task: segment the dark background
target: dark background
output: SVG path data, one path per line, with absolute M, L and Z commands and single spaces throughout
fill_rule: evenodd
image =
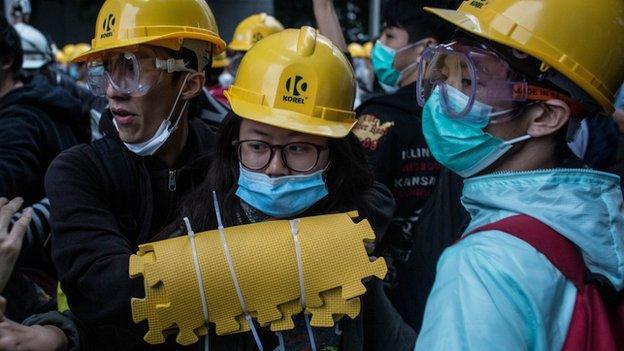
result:
M 93 35 L 95 21 L 103 0 L 31 0 L 32 11 L 31 18 L 31 24 L 48 35 L 61 47 L 68 43 L 84 42 L 89 43 Z M 265 12 L 272 14 L 287 27 L 299 27 L 303 25 L 310 25 L 315 26 L 312 7 L 312 0 L 207 0 L 214 13 L 222 36 L 226 42 L 230 41 L 235 27 L 242 19 L 254 13 Z M 354 41 L 362 42 L 368 40 L 369 0 L 335 0 L 334 2 L 348 43 Z

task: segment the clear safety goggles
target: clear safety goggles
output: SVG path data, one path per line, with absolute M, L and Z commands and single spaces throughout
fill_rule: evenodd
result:
M 452 118 L 461 119 L 470 118 L 474 106 L 479 104 L 479 111 L 483 106 L 487 106 L 488 116 L 491 122 L 508 118 L 520 109 L 526 106 L 528 101 L 543 101 L 551 99 L 560 99 L 565 101 L 575 108 L 577 104 L 568 97 L 556 91 L 530 85 L 525 79 L 523 75 L 512 69 L 506 61 L 494 52 L 480 46 L 472 45 L 467 41 L 459 39 L 451 43 L 428 48 L 423 53 L 420 60 L 417 83 L 417 98 L 420 106 L 424 106 L 426 101 L 434 92 L 439 93 L 441 108 L 446 115 Z
M 181 59 L 162 59 L 155 57 L 155 54 L 150 54 L 128 51 L 106 53 L 99 57 L 90 59 L 87 63 L 87 83 L 91 91 L 98 96 L 105 96 L 106 92 L 109 87 L 118 93 L 139 96 L 145 95 L 152 87 L 158 83 L 163 73 L 184 72 L 196 72 L 186 67 L 186 63 Z

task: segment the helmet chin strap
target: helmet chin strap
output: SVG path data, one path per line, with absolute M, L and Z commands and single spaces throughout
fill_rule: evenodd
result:
M 182 84 L 171 110 L 166 120 L 170 120 L 175 110 L 181 96 L 182 96 L 182 92 L 191 73 L 187 73 Z M 188 104 L 188 100 L 185 100 L 184 104 L 175 122 L 171 128 L 170 129 L 171 132 L 175 131 L 183 114 L 185 109 Z

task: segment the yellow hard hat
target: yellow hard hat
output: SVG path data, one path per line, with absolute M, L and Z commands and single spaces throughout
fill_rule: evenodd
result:
M 361 44 L 356 43 L 352 43 L 348 45 L 348 50 L 352 58 L 366 58 L 366 53 L 364 49 Z
M 605 0 L 590 2 L 579 0 L 520 1 L 515 0 L 472 0 L 463 2 L 458 10 L 424 8 L 463 30 L 476 35 L 524 52 L 543 62 L 542 71 L 552 67 L 580 87 L 589 95 L 610 115 L 613 111 L 613 103 L 615 94 L 624 77 L 624 0 Z
M 331 41 L 318 33 L 316 29 L 306 26 L 299 29 L 288 29 L 262 40 L 246 53 L 238 69 L 234 83 L 225 93 L 235 114 L 242 117 L 266 124 L 308 134 L 337 138 L 345 137 L 356 123 L 353 107 L 355 92 L 355 78 L 351 65 L 347 59 Z
M 237 25 L 231 42 L 228 46 L 229 49 L 236 51 L 247 51 L 258 41 L 270 35 L 284 30 L 283 25 L 275 18 L 265 13 L 259 13 L 246 18 Z
M 73 49 L 69 57 L 69 61 L 71 61 L 76 57 L 90 50 L 91 50 L 91 46 L 89 44 L 83 43 L 79 43 L 75 44 Z
M 363 43 L 363 48 L 365 52 L 366 58 L 370 58 L 371 56 L 371 52 L 373 47 L 373 43 L 369 41 L 364 44 Z
M 66 57 L 71 57 L 72 54 L 75 48 L 75 45 L 73 44 L 68 44 L 64 46 L 63 45 L 62 51 Z
M 62 64 L 66 64 L 69 62 L 68 58 L 64 53 L 64 52 L 60 50 L 56 52 L 55 57 L 55 61 L 58 63 Z
M 147 44 L 165 47 L 177 51 L 183 46 L 184 40 L 191 39 L 212 44 L 215 55 L 223 51 L 226 43 L 219 37 L 217 25 L 212 12 L 205 0 L 165 0 L 156 1 L 134 0 L 107 0 L 100 9 L 95 28 L 95 37 L 92 41 L 92 49 L 75 58 L 74 61 L 84 61 L 95 54 L 105 51 L 133 45 Z
M 226 55 L 225 51 L 217 55 L 213 56 L 212 67 L 213 68 L 223 68 L 229 66 L 230 61 L 229 60 Z

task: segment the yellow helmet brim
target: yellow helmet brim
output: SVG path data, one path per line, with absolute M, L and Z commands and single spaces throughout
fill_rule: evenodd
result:
M 179 50 L 183 40 L 186 39 L 194 39 L 209 42 L 213 44 L 214 50 L 213 55 L 217 55 L 223 52 L 225 49 L 226 44 L 217 34 L 209 34 L 197 32 L 185 32 L 181 31 L 164 35 L 156 36 L 139 37 L 125 40 L 119 40 L 107 45 L 100 46 L 83 53 L 77 57 L 73 58 L 72 62 L 84 62 L 96 54 L 125 47 L 144 44 L 155 44 L 174 50 Z M 95 40 L 92 47 L 96 47 Z

